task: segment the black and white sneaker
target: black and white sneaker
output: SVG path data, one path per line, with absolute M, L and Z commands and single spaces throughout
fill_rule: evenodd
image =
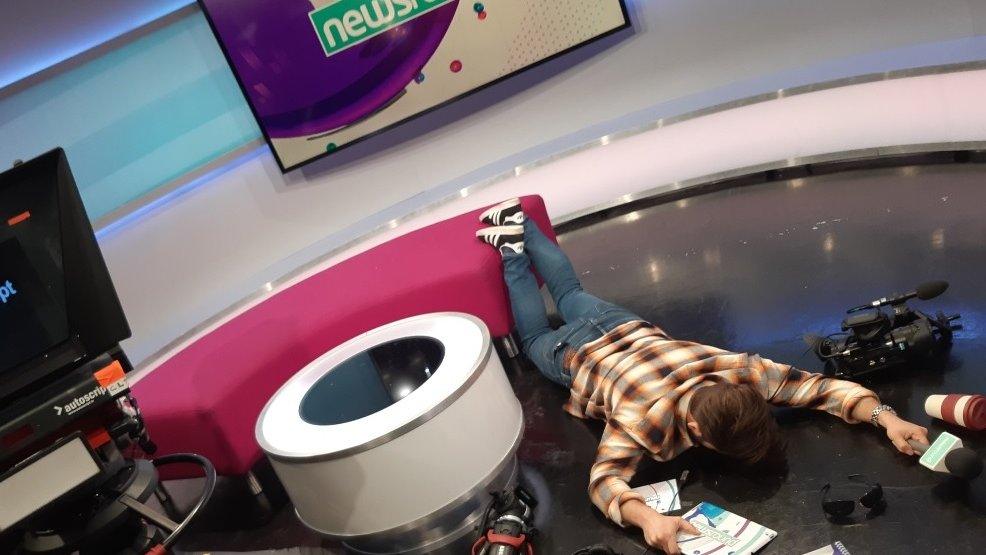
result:
M 522 225 L 513 225 L 509 226 L 497 226 L 489 227 L 476 231 L 477 238 L 493 246 L 503 254 L 515 253 L 520 254 L 524 252 L 524 230 Z
M 519 198 L 514 198 L 496 205 L 483 212 L 480 216 L 480 221 L 485 224 L 492 226 L 503 226 L 511 224 L 521 225 L 524 223 L 525 217 Z

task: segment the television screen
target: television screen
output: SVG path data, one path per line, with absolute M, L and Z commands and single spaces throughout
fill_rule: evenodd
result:
M 199 0 L 283 172 L 325 155 L 574 48 L 629 26 L 629 20 L 621 0 Z

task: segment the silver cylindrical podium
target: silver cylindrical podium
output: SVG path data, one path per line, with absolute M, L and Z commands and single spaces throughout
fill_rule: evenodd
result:
M 516 478 L 516 451 L 523 429 L 523 414 L 492 345 L 488 329 L 477 317 L 456 313 L 435 313 L 405 319 L 367 332 L 333 349 L 298 372 L 273 396 L 258 419 L 256 435 L 295 506 L 299 518 L 312 530 L 346 543 L 354 551 L 377 554 L 428 552 L 470 533 L 492 492 L 510 486 Z

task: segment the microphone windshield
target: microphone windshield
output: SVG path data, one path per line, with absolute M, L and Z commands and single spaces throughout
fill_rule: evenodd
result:
M 973 480 L 981 474 L 983 469 L 983 461 L 978 456 L 976 452 L 967 448 L 958 448 L 948 453 L 945 458 L 945 466 L 949 473 L 965 480 Z
M 949 286 L 948 282 L 940 280 L 921 283 L 916 289 L 916 295 L 918 299 L 925 300 L 931 299 L 936 297 L 943 293 Z

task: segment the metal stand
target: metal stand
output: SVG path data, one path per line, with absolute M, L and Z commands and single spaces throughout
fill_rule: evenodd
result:
M 259 511 L 258 518 L 261 521 L 265 521 L 273 515 L 273 506 L 257 476 L 252 470 L 245 475 L 246 482 L 250 493 L 254 498 Z
M 518 345 L 513 332 L 508 335 L 498 339 L 501 347 L 504 353 L 508 358 L 513 359 L 520 355 L 521 351 L 519 345 Z
M 403 528 L 368 536 L 346 539 L 343 543 L 348 551 L 356 555 L 386 555 L 397 553 L 408 555 L 457 555 L 468 551 L 468 547 L 473 543 L 479 527 L 489 506 L 491 493 L 513 489 L 518 483 L 520 467 L 515 454 L 511 454 L 498 470 L 479 487 L 469 492 L 455 503 Z
M 190 454 L 172 454 L 152 461 L 144 460 L 129 461 L 124 468 L 92 496 L 83 496 L 66 504 L 62 510 L 53 513 L 34 523 L 34 527 L 25 533 L 19 552 L 32 555 L 59 555 L 65 553 L 79 553 L 83 555 L 141 553 L 149 552 L 164 553 L 172 546 L 209 500 L 215 486 L 216 474 L 210 462 L 201 456 Z M 156 467 L 175 463 L 192 463 L 201 465 L 206 476 L 204 488 L 198 500 L 188 513 L 180 520 L 159 512 L 145 503 L 154 495 L 168 499 L 168 505 L 173 505 L 168 494 L 160 485 Z

